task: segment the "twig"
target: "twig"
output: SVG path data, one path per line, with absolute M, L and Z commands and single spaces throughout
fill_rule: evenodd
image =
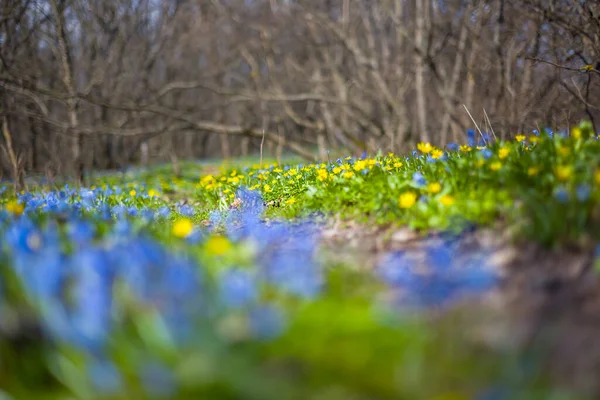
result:
M 478 126 L 468 109 L 464 103 L 463 106 L 470 118 L 474 124 L 476 128 L 480 134 L 484 142 L 485 143 L 487 144 L 484 136 L 481 130 Z
M 557 68 L 566 70 L 571 71 L 583 73 L 592 72 L 597 74 L 600 75 L 600 70 L 594 69 L 596 68 L 584 69 L 568 67 L 563 65 L 557 64 L 553 62 L 537 58 L 531 57 L 526 57 L 527 60 L 531 60 L 532 61 L 546 64 L 551 65 Z
M 486 118 L 486 122 L 488 125 L 491 132 L 494 137 L 494 138 L 497 142 L 497 138 L 494 131 L 490 120 L 485 109 L 485 107 L 483 110 L 485 118 Z

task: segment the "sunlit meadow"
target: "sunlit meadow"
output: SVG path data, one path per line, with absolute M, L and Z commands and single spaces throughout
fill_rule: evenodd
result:
M 535 356 L 475 340 L 458 328 L 477 313 L 478 300 L 502 283 L 502 273 L 489 262 L 492 250 L 462 251 L 464 233 L 487 227 L 507 234 L 513 241 L 535 242 L 547 247 L 593 246 L 600 238 L 600 143 L 588 124 L 583 123 L 568 132 L 534 131 L 503 142 L 484 132 L 468 131 L 464 142 L 441 148 L 420 142 L 411 155 L 379 154 L 333 159 L 313 164 L 257 162 L 216 165 L 187 164 L 178 177 L 169 168 L 127 171 L 94 178 L 91 187 L 54 187 L 46 182 L 30 183 L 28 192 L 14 193 L 8 181 L 0 190 L 0 398 L 72 399 L 77 398 L 135 399 L 147 398 L 268 399 L 574 399 L 551 382 Z M 331 236 L 333 221 L 352 222 L 356 228 L 378 226 L 389 232 L 409 228 L 416 241 L 425 240 L 424 254 L 417 260 L 404 250 L 383 248 L 369 265 L 343 257 L 340 249 L 323 238 Z

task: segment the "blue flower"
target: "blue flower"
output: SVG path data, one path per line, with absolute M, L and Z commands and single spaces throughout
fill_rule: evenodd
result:
M 258 294 L 255 280 L 247 271 L 236 269 L 231 269 L 222 274 L 219 280 L 219 287 L 220 297 L 224 304 L 232 308 L 241 308 L 250 304 L 256 300 Z
M 561 203 L 565 203 L 569 201 L 569 194 L 563 187 L 559 187 L 555 189 L 554 195 L 555 199 L 559 201 Z
M 190 206 L 186 204 L 179 207 L 178 212 L 182 215 L 186 217 L 193 217 L 195 213 L 193 208 Z
M 577 199 L 581 202 L 584 202 L 588 200 L 590 196 L 591 192 L 590 186 L 585 184 L 581 184 L 577 186 L 575 190 Z
M 89 244 L 93 239 L 95 235 L 95 225 L 87 221 L 83 220 L 74 220 L 69 223 L 68 228 L 69 239 L 80 246 Z
M 486 148 L 480 150 L 480 154 L 484 157 L 483 158 L 487 160 L 488 159 L 492 157 L 493 153 L 490 149 Z
M 428 183 L 421 172 L 415 172 L 412 177 L 413 182 L 417 184 L 420 187 L 422 187 L 426 185 Z
M 251 332 L 255 338 L 263 340 L 270 340 L 276 338 L 284 331 L 285 325 L 285 319 L 280 309 L 272 305 L 262 305 L 251 310 L 249 317 Z
M 167 206 L 163 206 L 159 208 L 157 212 L 159 216 L 163 218 L 167 218 L 170 216 L 171 212 L 170 208 Z
M 468 145 L 472 147 L 475 146 L 476 142 L 476 140 L 475 131 L 472 129 L 468 129 L 466 133 L 467 135 Z

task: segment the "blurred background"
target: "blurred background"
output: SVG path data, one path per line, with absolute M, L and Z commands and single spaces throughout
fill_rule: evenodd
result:
M 476 121 L 480 128 L 500 137 L 542 127 L 567 127 L 585 117 L 595 126 L 600 104 L 597 65 L 600 60 L 600 6 L 595 2 L 516 0 L 463 1 L 459 0 L 78 0 L 3 0 L 0 4 L 0 116 L 3 127 L 0 174 L 12 177 L 15 163 L 21 173 L 76 174 L 81 177 L 87 169 L 116 169 L 127 165 L 215 157 L 232 157 L 256 153 L 264 140 L 264 152 L 275 157 L 289 151 L 305 158 L 325 158 L 328 149 L 342 149 L 350 153 L 400 151 L 420 140 L 442 145 L 456 140 Z

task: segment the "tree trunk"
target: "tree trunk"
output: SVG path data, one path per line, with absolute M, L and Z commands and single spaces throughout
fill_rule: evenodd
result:
M 415 46 L 419 49 L 415 53 L 414 61 L 415 63 L 415 78 L 416 108 L 417 127 L 421 142 L 427 142 L 431 140 L 427 131 L 426 117 L 427 117 L 425 90 L 425 64 L 424 60 L 426 48 L 425 43 L 425 34 L 426 18 L 428 3 L 424 0 L 416 0 L 415 3 Z

